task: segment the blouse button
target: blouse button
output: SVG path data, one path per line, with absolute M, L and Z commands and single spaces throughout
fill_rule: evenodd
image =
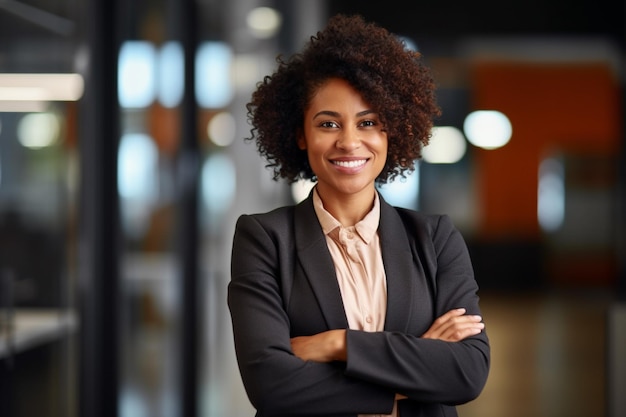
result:
M 369 324 L 371 324 L 373 320 L 372 321 L 372 317 L 368 315 L 367 317 L 366 315 L 366 322 Z

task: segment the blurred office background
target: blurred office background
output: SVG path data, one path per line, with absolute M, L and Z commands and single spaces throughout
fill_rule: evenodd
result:
M 610 2 L 508 1 L 453 2 L 261 0 L 0 0 L 0 415 L 4 417 L 160 417 L 240 417 L 254 415 L 236 371 L 226 299 L 231 238 L 236 218 L 243 213 L 263 211 L 298 201 L 311 184 L 286 185 L 274 182 L 252 144 L 242 141 L 248 133 L 245 105 L 256 83 L 273 70 L 277 54 L 295 52 L 334 12 L 360 13 L 402 36 L 410 47 L 421 51 L 437 77 L 442 115 L 425 159 L 409 179 L 380 188 L 387 199 L 397 205 L 450 214 L 466 238 L 474 263 L 493 353 L 491 374 L 482 396 L 458 409 L 461 417 L 617 417 L 626 415 L 626 232 L 626 169 L 624 121 L 624 4 Z

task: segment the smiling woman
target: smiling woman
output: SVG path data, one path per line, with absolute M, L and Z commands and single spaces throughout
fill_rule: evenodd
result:
M 242 215 L 237 222 L 233 243 L 228 298 L 239 368 L 246 391 L 259 416 L 298 415 L 335 416 L 456 416 L 455 405 L 477 398 L 488 376 L 490 349 L 481 316 L 471 262 L 463 238 L 446 215 L 427 215 L 389 205 L 375 187 L 411 173 L 430 137 L 434 118 L 440 113 L 434 99 L 434 83 L 419 54 L 410 50 L 396 35 L 357 16 L 336 16 L 330 19 L 326 28 L 315 35 L 302 53 L 280 62 L 277 70 L 261 82 L 248 105 L 252 139 L 278 179 L 314 181 L 312 189 L 302 202 L 263 214 Z

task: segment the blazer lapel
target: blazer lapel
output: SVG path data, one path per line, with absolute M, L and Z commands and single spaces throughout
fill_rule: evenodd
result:
M 326 240 L 314 210 L 312 195 L 296 206 L 294 219 L 295 225 L 295 235 L 298 258 L 318 302 L 329 329 L 348 328 L 348 323 L 344 308 L 333 262 L 327 246 Z
M 326 240 L 315 214 L 312 197 L 311 196 L 295 207 L 295 230 L 296 248 L 301 265 L 318 301 L 320 308 L 329 328 L 347 328 L 348 324 L 332 259 L 328 250 Z M 396 210 L 379 195 L 381 203 L 381 215 L 379 229 L 383 260 L 387 282 L 387 309 L 384 330 L 406 332 L 413 309 L 414 279 L 419 274 L 411 253 L 410 244 L 405 227 Z
M 404 225 L 397 212 L 392 206 L 385 202 L 379 193 L 381 204 L 381 215 L 379 229 L 383 260 L 387 282 L 387 309 L 384 330 L 407 332 L 408 318 L 411 317 L 413 306 L 412 294 L 414 294 L 414 278 L 418 272 L 411 255 L 410 245 Z

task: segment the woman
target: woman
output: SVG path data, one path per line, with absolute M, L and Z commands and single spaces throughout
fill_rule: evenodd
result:
M 424 416 L 456 416 L 455 406 L 476 398 L 487 380 L 490 351 L 478 304 L 477 286 L 465 243 L 447 216 L 429 215 L 390 206 L 376 190 L 376 185 L 400 177 L 414 169 L 422 147 L 428 143 L 434 118 L 440 113 L 434 99 L 434 83 L 417 53 L 407 50 L 400 40 L 386 30 L 355 16 L 338 15 L 330 19 L 326 28 L 313 37 L 303 52 L 279 63 L 277 70 L 261 82 L 248 105 L 252 139 L 273 170 L 275 179 L 282 178 L 292 182 L 302 178 L 316 180 L 315 187 L 302 203 L 263 214 L 241 216 L 237 223 L 232 250 L 232 276 L 228 293 L 238 363 L 246 391 L 259 416 L 359 416 L 363 415 Z

